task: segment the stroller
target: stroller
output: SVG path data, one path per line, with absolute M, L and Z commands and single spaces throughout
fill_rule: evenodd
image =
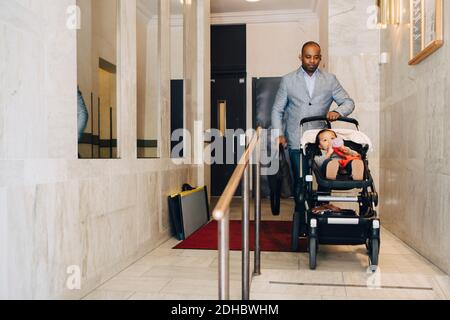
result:
M 333 130 L 344 140 L 345 145 L 358 152 L 361 156 L 364 163 L 364 181 L 353 181 L 348 173 L 340 172 L 336 180 L 327 180 L 314 160 L 316 156 L 322 154 L 315 143 L 316 137 L 320 130 L 311 130 L 303 132 L 305 123 L 321 121 L 326 122 L 328 129 L 332 128 L 331 123 L 324 117 L 313 117 L 302 120 L 300 125 L 302 138 L 301 147 L 303 152 L 300 156 L 306 159 L 300 159 L 300 171 L 302 188 L 297 197 L 298 204 L 301 212 L 295 212 L 293 219 L 292 240 L 292 251 L 298 251 L 301 220 L 306 218 L 308 233 L 309 265 L 311 270 L 315 270 L 317 265 L 317 253 L 320 245 L 366 245 L 371 271 L 375 272 L 377 270 L 380 245 L 380 221 L 375 209 L 378 205 L 378 196 L 370 170 L 367 154 L 371 147 L 370 139 L 359 130 L 359 124 L 357 120 L 349 118 L 342 118 L 337 121 L 354 124 L 358 130 L 340 129 Z M 348 203 L 359 203 L 359 213 L 354 210 L 326 210 L 319 212 L 313 210 L 322 204 L 331 202 Z M 315 177 L 321 189 L 325 188 L 326 192 L 314 190 L 313 182 Z M 348 195 L 348 191 L 358 192 L 356 196 Z

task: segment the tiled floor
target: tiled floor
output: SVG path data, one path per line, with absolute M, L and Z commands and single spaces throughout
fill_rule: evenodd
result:
M 380 273 L 374 275 L 367 273 L 368 259 L 364 247 L 342 246 L 338 247 L 322 246 L 318 258 L 318 267 L 316 271 L 309 271 L 307 254 L 293 253 L 262 253 L 262 275 L 252 279 L 251 300 L 352 299 L 450 299 L 450 281 L 448 276 L 387 231 L 383 229 L 382 238 L 382 249 L 380 259 Z M 123 299 L 142 300 L 217 300 L 217 251 L 179 250 L 172 249 L 178 242 L 173 238 L 134 264 L 87 296 L 85 299 L 108 299 L 119 300 Z M 231 298 L 236 300 L 240 298 L 241 287 L 240 276 L 241 265 L 240 252 L 230 252 L 231 282 Z M 282 203 L 282 216 L 272 218 L 268 202 L 263 202 L 263 220 L 289 220 L 292 212 L 292 202 L 287 200 Z M 240 219 L 240 202 L 236 201 L 232 208 L 232 219 Z

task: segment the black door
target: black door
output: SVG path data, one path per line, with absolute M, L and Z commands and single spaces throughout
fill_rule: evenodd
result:
M 226 130 L 246 130 L 246 29 L 246 25 L 222 25 L 211 27 L 211 67 L 212 71 L 211 96 L 211 126 L 213 129 Z M 245 145 L 241 145 L 241 141 L 240 136 L 221 137 L 223 144 L 223 149 L 224 160 L 223 164 L 212 164 L 211 169 L 211 189 L 212 196 L 221 196 L 232 175 L 241 156 L 245 150 Z M 236 193 L 237 197 L 241 195 L 240 187 Z M 227 145 L 228 147 L 228 160 L 233 160 L 227 162 Z M 217 156 L 213 152 L 213 157 Z
M 174 131 L 184 128 L 184 80 L 171 80 L 171 132 L 173 136 Z M 171 148 L 172 152 L 177 145 L 183 142 L 184 138 L 183 136 L 179 141 L 171 141 Z M 172 158 L 182 158 L 184 155 L 184 150 L 181 150 L 180 155 L 172 154 Z
M 212 92 L 211 113 L 211 128 L 220 130 L 225 134 L 224 129 L 237 131 L 236 130 L 241 129 L 244 133 L 246 129 L 246 74 L 236 75 L 218 76 L 212 79 L 211 88 Z M 213 152 L 212 156 L 216 159 L 222 160 L 222 164 L 212 164 L 211 169 L 212 196 L 221 196 L 233 173 L 245 149 L 245 145 L 241 145 L 241 139 L 240 135 L 223 135 L 222 140 L 223 146 L 222 157 L 218 157 L 217 153 Z M 240 187 L 235 194 L 239 196 L 242 194 Z M 231 149 L 233 154 L 230 154 Z

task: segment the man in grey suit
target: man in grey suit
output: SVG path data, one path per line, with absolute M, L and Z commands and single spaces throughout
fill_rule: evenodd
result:
M 319 69 L 322 58 L 320 45 L 314 42 L 308 42 L 303 46 L 300 58 L 302 65 L 299 69 L 283 77 L 276 98 L 272 114 L 272 128 L 280 132 L 278 143 L 288 147 L 294 179 L 295 200 L 297 200 L 302 187 L 300 179 L 300 123 L 302 119 L 317 116 L 326 116 L 329 121 L 335 121 L 342 117 L 348 117 L 355 109 L 355 103 L 341 85 L 335 75 L 327 73 Z M 325 127 L 325 122 L 317 122 L 305 124 L 305 130 L 314 129 L 321 129 Z M 300 235 L 306 235 L 306 220 L 302 214 Z M 303 204 L 296 201 L 296 212 L 304 213 Z M 337 109 L 330 112 L 331 105 L 334 101 L 338 105 Z M 285 120 L 285 126 L 282 125 Z

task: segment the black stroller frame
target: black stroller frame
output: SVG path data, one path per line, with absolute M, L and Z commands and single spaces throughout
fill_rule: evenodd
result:
M 345 145 L 360 153 L 365 166 L 364 181 L 352 181 L 349 176 L 340 175 L 337 180 L 328 180 L 323 176 L 314 160 L 315 156 L 320 152 L 315 144 L 309 144 L 302 147 L 300 163 L 300 180 L 301 186 L 300 191 L 296 191 L 296 200 L 301 212 L 295 212 L 293 217 L 292 246 L 293 251 L 298 251 L 301 219 L 304 215 L 308 226 L 308 239 L 309 265 L 311 270 L 315 270 L 317 265 L 317 253 L 320 245 L 366 245 L 371 271 L 375 272 L 377 270 L 380 247 L 380 220 L 375 209 L 378 205 L 378 196 L 370 170 L 367 155 L 370 146 L 355 143 L 351 141 L 345 141 Z M 343 210 L 339 212 L 329 212 L 321 214 L 314 214 L 312 210 L 322 203 L 330 202 L 349 203 L 359 203 L 359 213 L 353 210 Z M 326 122 L 328 128 L 332 129 L 331 123 L 324 117 L 313 117 L 302 120 L 300 124 L 300 132 L 303 137 L 303 126 L 307 123 L 320 121 Z M 358 189 L 358 196 L 331 195 L 333 191 L 348 191 Z M 351 118 L 341 118 L 337 121 L 354 124 L 359 132 L 359 122 Z M 330 193 L 314 190 L 313 183 L 315 175 L 319 187 L 330 189 Z

